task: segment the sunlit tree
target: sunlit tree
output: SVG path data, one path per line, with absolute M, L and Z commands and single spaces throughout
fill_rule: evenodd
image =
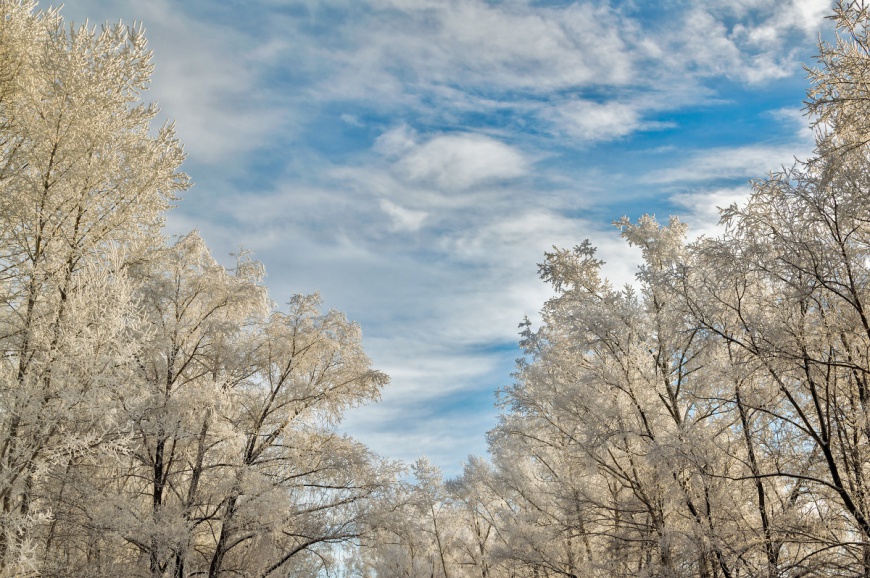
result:
M 347 408 L 376 399 L 389 378 L 373 369 L 361 346 L 361 329 L 337 311 L 324 311 L 318 296 L 293 296 L 284 312 L 273 306 L 261 284 L 262 266 L 242 252 L 232 270 L 219 265 L 196 232 L 167 243 L 161 230 L 167 209 L 189 180 L 179 169 L 184 156 L 170 125 L 151 126 L 158 108 L 141 103 L 153 69 L 142 30 L 118 25 L 97 29 L 67 27 L 56 11 L 37 12 L 34 3 L 4 0 L 0 2 L 0 373 L 0 576 L 207 576 L 312 574 L 329 561 L 331 545 L 356 540 L 367 531 L 373 505 L 394 477 L 395 468 L 334 428 Z

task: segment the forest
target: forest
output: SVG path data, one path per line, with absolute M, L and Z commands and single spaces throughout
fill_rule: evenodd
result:
M 613 287 L 589 241 L 545 254 L 539 274 L 555 293 L 543 306 L 541 327 L 521 323 L 522 353 L 511 385 L 498 392 L 499 423 L 488 435 L 489 457 L 469 457 L 460 476 L 448 479 L 424 457 L 409 467 L 376 455 L 335 427 L 347 409 L 377 400 L 389 377 L 374 368 L 363 350 L 361 328 L 311 295 L 296 295 L 282 308 L 273 303 L 263 282 L 264 266 L 242 251 L 231 269 L 220 265 L 196 232 L 170 239 L 163 230 L 166 214 L 191 182 L 181 170 L 184 153 L 171 124 L 154 126 L 158 110 L 145 97 L 153 66 L 143 31 L 136 27 L 71 28 L 55 10 L 37 11 L 34 1 L 0 0 L 0 576 L 164 577 L 553 578 L 617 577 L 706 578 L 870 577 L 870 9 L 860 1 L 836 4 L 833 41 L 820 41 L 804 107 L 817 136 L 814 155 L 755 180 L 748 202 L 722 209 L 722 235 L 693 239 L 676 216 L 663 225 L 650 216 L 615 221 L 625 242 L 641 249 L 643 261 L 633 285 Z

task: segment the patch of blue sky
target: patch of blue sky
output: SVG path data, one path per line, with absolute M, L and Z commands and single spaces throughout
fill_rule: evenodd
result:
M 349 113 L 336 113 L 336 110 L 322 111 L 314 121 L 308 123 L 297 137 L 305 142 L 305 146 L 308 150 L 322 155 L 334 164 L 343 164 L 357 159 L 360 152 L 367 151 L 379 134 L 377 130 L 362 124 L 358 117 Z

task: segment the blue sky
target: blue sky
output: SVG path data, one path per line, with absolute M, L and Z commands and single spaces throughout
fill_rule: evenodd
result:
M 811 63 L 818 34 L 830 35 L 828 0 L 692 0 L 571 2 L 556 0 L 71 0 L 60 12 L 73 22 L 143 22 L 157 65 L 146 100 L 158 102 L 166 119 L 174 119 L 188 155 L 185 168 L 196 183 L 167 220 L 170 234 L 198 229 L 220 259 L 244 245 L 266 264 L 271 298 L 282 304 L 293 294 L 320 291 L 326 304 L 362 324 L 366 349 L 376 366 L 393 377 L 379 404 L 350 411 L 342 427 L 384 456 L 411 461 L 424 454 L 448 474 L 457 474 L 466 455 L 486 452 L 485 432 L 495 424 L 494 391 L 509 384 L 517 350 L 517 325 L 526 315 L 534 322 L 550 291 L 537 277 L 537 265 L 550 246 L 570 247 L 588 238 L 598 246 L 609 276 L 619 285 L 632 279 L 639 255 L 623 244 L 609 223 L 623 215 L 680 215 L 693 234 L 715 234 L 716 208 L 746 198 L 749 180 L 810 154 L 813 138 L 801 109 L 807 85 L 801 63 Z

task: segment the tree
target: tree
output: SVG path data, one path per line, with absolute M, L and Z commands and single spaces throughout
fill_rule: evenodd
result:
M 209 577 L 217 577 L 233 548 L 244 551 L 235 555 L 244 571 L 268 576 L 314 546 L 356 539 L 363 533 L 366 501 L 376 496 L 390 480 L 392 470 L 351 439 L 336 435 L 326 426 L 338 420 L 343 410 L 376 398 L 388 379 L 385 374 L 371 369 L 369 360 L 362 350 L 360 329 L 335 310 L 321 315 L 319 295 L 293 297 L 287 313 L 274 312 L 256 337 L 254 373 L 236 392 L 234 404 L 239 410 L 231 419 L 233 431 L 243 433 L 231 462 L 234 466 L 232 485 L 227 488 L 218 515 L 219 527 L 211 531 L 218 536 L 209 565 Z M 269 537 L 268 549 L 260 542 Z
M 868 415 L 870 244 L 868 127 L 866 121 L 870 12 L 863 2 L 842 2 L 836 6 L 837 42 L 820 44 L 820 68 L 812 70 L 808 106 L 818 135 L 815 156 L 754 183 L 749 202 L 723 212 L 724 235 L 685 244 L 678 220 L 662 228 L 650 217 L 616 222 L 628 242 L 643 249 L 644 259 L 636 286 L 616 291 L 599 277 L 600 264 L 589 244 L 549 254 L 541 272 L 557 293 L 544 307 L 542 329 L 524 332 L 526 359 L 520 362 L 517 383 L 504 392 L 504 416 L 494 436 L 495 452 L 512 452 L 512 458 L 496 462 L 504 475 L 530 471 L 517 493 L 540 505 L 548 489 L 566 499 L 555 508 L 538 508 L 552 517 L 534 523 L 558 528 L 573 504 L 595 557 L 605 563 L 585 571 L 624 576 L 642 571 L 657 576 L 809 575 L 870 576 Z M 552 537 L 529 539 L 543 573 L 577 574 L 568 557 L 550 549 Z
M 136 104 L 152 70 L 142 31 L 115 25 L 96 34 L 84 28 L 67 31 L 56 11 L 34 13 L 33 2 L 0 2 L 0 151 L 0 270 L 2 274 L 0 336 L 3 351 L 0 393 L 0 564 L 8 573 L 25 572 L 34 565 L 31 529 L 40 516 L 49 516 L 48 503 L 36 500 L 42 484 L 67 457 L 84 452 L 117 435 L 116 425 L 97 412 L 122 358 L 130 354 L 118 338 L 133 308 L 123 267 L 159 238 L 162 216 L 176 193 L 187 186 L 187 177 L 178 171 L 183 155 L 169 125 L 151 135 L 150 124 L 158 109 Z
M 719 337 L 743 366 L 754 365 L 753 389 L 766 388 L 750 401 L 735 399 L 741 412 L 762 413 L 769 424 L 761 439 L 746 442 L 761 453 L 772 438 L 779 450 L 771 464 L 753 467 L 753 478 L 759 489 L 760 511 L 765 479 L 774 479 L 779 487 L 790 488 L 788 502 L 811 503 L 820 524 L 811 533 L 814 549 L 803 558 L 808 565 L 819 559 L 827 567 L 862 567 L 862 575 L 870 576 L 870 503 L 867 498 L 870 430 L 867 426 L 870 323 L 868 316 L 870 233 L 868 226 L 868 162 L 865 85 L 868 67 L 868 10 L 863 2 L 840 2 L 834 12 L 838 33 L 834 44 L 820 43 L 820 68 L 811 70 L 808 109 L 813 113 L 817 137 L 816 156 L 755 183 L 750 201 L 743 207 L 731 207 L 722 216 L 730 231 L 718 243 L 700 248 L 698 269 L 722 267 L 719 280 L 696 272 L 697 283 L 687 283 L 687 302 L 700 323 Z M 775 549 L 770 551 L 771 564 L 777 561 Z
M 160 231 L 170 203 L 189 183 L 179 169 L 183 154 L 170 125 L 152 130 L 156 107 L 140 103 L 153 69 L 141 27 L 66 28 L 57 11 L 36 12 L 34 2 L 0 1 L 0 347 L 0 575 L 89 576 L 272 576 L 314 572 L 328 561 L 330 545 L 356 540 L 369 530 L 372 508 L 395 475 L 395 468 L 334 428 L 345 409 L 376 399 L 389 378 L 375 369 L 362 349 L 360 328 L 336 311 L 322 312 L 318 295 L 292 297 L 285 313 L 277 310 L 261 285 L 263 267 L 243 253 L 231 271 L 218 264 L 196 232 L 168 244 Z
M 498 522 L 501 506 L 498 494 L 493 491 L 493 487 L 496 482 L 492 466 L 480 458 L 471 456 L 465 464 L 462 475 L 446 482 L 446 488 L 454 501 L 461 505 L 460 509 L 462 536 L 458 541 L 459 566 L 475 569 L 474 576 L 489 578 L 493 575 L 492 567 L 495 563 L 493 552 L 496 546 L 504 543 L 499 534 Z

